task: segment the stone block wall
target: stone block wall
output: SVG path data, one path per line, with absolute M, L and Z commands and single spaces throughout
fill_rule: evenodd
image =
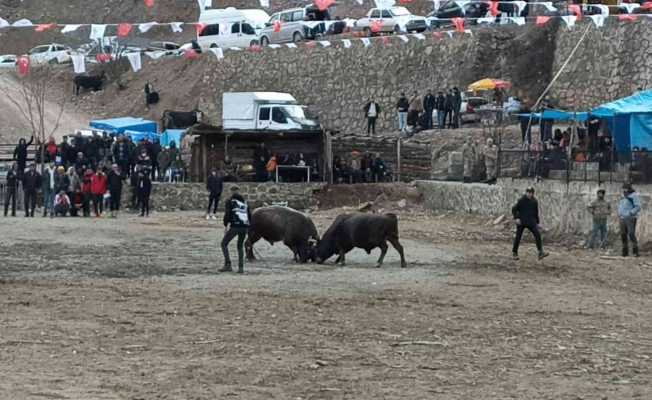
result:
M 551 181 L 533 182 L 529 180 L 516 180 L 506 179 L 499 181 L 497 185 L 473 184 L 466 184 L 454 182 L 418 181 L 417 186 L 423 197 L 426 207 L 436 211 L 466 212 L 489 216 L 507 215 L 511 219 L 511 208 L 524 193 L 527 186 L 534 186 L 539 203 L 542 225 L 553 232 L 564 233 L 585 234 L 591 229 L 591 217 L 586 208 L 589 203 L 595 198 L 597 189 L 602 188 L 606 190 L 606 198 L 612 205 L 613 214 L 609 222 L 611 232 L 618 232 L 616 213 L 618 202 L 622 196 L 620 183 L 606 184 L 599 186 L 595 183 L 572 182 L 568 185 L 562 182 Z M 652 240 L 652 210 L 648 209 L 652 201 L 652 185 L 641 185 L 634 188 L 640 193 L 643 210 L 637 228 L 641 239 Z

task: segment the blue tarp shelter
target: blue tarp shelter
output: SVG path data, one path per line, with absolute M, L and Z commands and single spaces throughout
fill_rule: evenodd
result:
M 614 139 L 617 152 L 622 153 L 629 153 L 633 147 L 644 148 L 652 152 L 652 90 L 645 90 L 637 93 L 631 96 L 619 99 L 609 103 L 604 104 L 592 110 L 591 114 L 596 117 L 607 120 Z
M 553 109 L 546 109 L 541 113 L 525 113 L 517 114 L 518 117 L 523 118 L 528 118 L 532 117 L 534 121 L 535 120 L 543 119 L 544 120 L 571 121 L 575 120 L 579 122 L 585 122 L 588 118 L 588 112 L 570 112 L 561 110 Z
M 134 143 L 138 143 L 144 139 L 146 138 L 151 142 L 152 142 L 156 139 L 160 139 L 160 135 L 156 133 L 152 132 L 141 132 L 137 131 L 127 130 L 123 132 L 123 134 L 130 137 Z
M 128 117 L 117 118 L 102 120 L 95 120 L 90 122 L 90 127 L 107 131 L 116 134 L 126 133 L 125 131 L 157 133 L 158 129 L 156 122 L 140 118 Z
M 168 147 L 173 140 L 179 149 L 182 138 L 185 136 L 186 131 L 185 129 L 169 129 L 164 131 L 160 139 L 160 143 L 162 147 Z

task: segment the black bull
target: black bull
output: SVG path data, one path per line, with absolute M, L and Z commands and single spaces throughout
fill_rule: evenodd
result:
M 312 257 L 312 251 L 311 242 L 317 242 L 319 239 L 318 233 L 312 220 L 303 214 L 288 207 L 272 206 L 258 208 L 252 213 L 248 235 L 245 245 L 248 259 L 254 261 L 253 246 L 261 238 L 266 240 L 271 244 L 281 241 L 294 252 L 294 260 L 304 263 Z
M 201 118 L 202 112 L 198 110 L 190 111 L 186 112 L 165 110 L 163 114 L 162 119 L 162 124 L 163 130 L 170 129 L 179 129 L 188 128 L 196 124 Z
M 338 216 L 319 242 L 316 249 L 316 261 L 321 264 L 333 255 L 338 254 L 338 260 L 343 266 L 345 262 L 345 254 L 355 247 L 364 249 L 368 254 L 377 246 L 382 250 L 376 266 L 381 267 L 388 248 L 386 241 L 389 241 L 399 254 L 401 259 L 401 267 L 406 267 L 406 263 L 403 248 L 399 241 L 398 224 L 398 217 L 394 214 L 382 214 L 384 215 L 359 213 L 357 214 L 345 214 Z
M 91 89 L 94 91 L 98 91 L 101 90 L 104 82 L 104 74 L 96 76 L 75 76 L 73 81 L 75 88 L 75 95 L 79 95 L 80 88 Z

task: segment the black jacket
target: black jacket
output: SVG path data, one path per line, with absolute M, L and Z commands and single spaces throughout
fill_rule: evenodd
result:
M 241 228 L 248 227 L 251 219 L 251 212 L 245 199 L 240 194 L 234 194 L 225 202 L 225 211 L 223 221 L 225 226 L 230 225 L 235 228 L 239 227 Z
M 539 224 L 538 202 L 533 196 L 532 200 L 525 195 L 521 197 L 514 207 L 512 208 L 512 212 L 514 219 L 520 219 L 523 226 L 535 226 Z
M 409 106 L 409 102 L 407 98 L 403 96 L 404 97 L 399 98 L 397 105 L 398 112 L 408 112 Z
M 6 179 L 6 184 L 7 190 L 12 191 L 10 192 L 15 192 L 15 191 L 17 187 L 18 180 L 16 172 L 14 170 L 10 170 L 7 172 Z
M 122 176 L 121 175 L 114 172 L 115 171 L 110 171 L 108 175 L 107 184 L 108 188 L 110 192 L 117 192 L 122 190 L 123 180 Z
M 40 176 L 36 171 L 29 171 L 24 174 L 23 179 L 23 190 L 26 192 L 36 192 L 39 186 L 41 185 Z
M 452 94 L 447 94 L 445 98 L 445 110 L 448 111 L 452 111 L 454 108 L 454 98 Z
M 372 103 L 371 101 L 365 105 L 363 111 L 364 109 L 365 116 L 367 116 Z M 378 103 L 376 102 L 373 102 L 374 103 L 375 103 L 376 111 L 376 117 L 378 117 L 380 115 L 381 111 L 381 109 Z
M 207 190 L 212 194 L 221 194 L 221 193 L 223 189 L 223 178 L 218 176 L 213 176 L 212 174 L 208 177 L 207 182 Z
M 28 147 L 33 143 L 34 137 L 32 136 L 30 140 L 30 141 L 25 143 L 24 140 L 21 140 L 14 150 L 13 159 L 18 161 L 19 164 L 23 164 L 26 162 L 27 156 Z
M 149 176 L 145 175 L 145 176 L 139 179 L 138 180 L 138 193 L 142 196 L 148 196 L 151 194 L 152 188 L 152 182 Z
M 437 110 L 444 111 L 445 111 L 446 106 L 445 108 L 446 98 L 442 95 L 438 95 L 435 102 L 436 104 L 435 106 Z
M 423 102 L 423 106 L 424 110 L 426 110 L 431 111 L 435 109 L 436 105 L 436 98 L 432 95 L 429 94 L 424 97 Z

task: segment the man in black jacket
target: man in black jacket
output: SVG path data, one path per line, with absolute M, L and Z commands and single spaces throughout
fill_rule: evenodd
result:
M 233 185 L 231 188 L 232 195 L 225 203 L 225 210 L 223 222 L 226 229 L 225 235 L 221 243 L 222 250 L 224 258 L 224 266 L 219 272 L 228 272 L 232 271 L 231 262 L 229 255 L 228 246 L 231 241 L 237 236 L 238 261 L 239 263 L 238 273 L 244 273 L 244 242 L 248 231 L 251 214 L 246 200 L 240 195 L 238 185 Z
M 461 114 L 462 97 L 460 92 L 458 88 L 454 86 L 453 91 L 453 124 L 454 128 L 459 128 L 461 124 L 461 117 L 460 112 Z
M 433 95 L 431 90 L 428 90 L 426 95 L 423 100 L 423 107 L 425 114 L 425 129 L 432 129 L 433 122 L 432 119 L 432 113 L 436 106 L 436 99 Z
M 14 163 L 11 168 L 7 173 L 6 178 L 6 189 L 4 207 L 4 216 L 7 217 L 8 213 L 9 206 L 11 203 L 12 211 L 12 217 L 16 217 L 16 192 L 18 184 L 18 179 L 16 169 L 16 164 Z
M 107 184 L 110 195 L 110 202 L 111 218 L 117 218 L 120 207 L 122 189 L 123 183 L 123 177 L 120 170 L 119 166 L 116 164 L 112 164 L 112 169 L 109 173 L 107 179 Z
M 453 90 L 449 90 L 445 97 L 445 109 L 444 126 L 448 125 L 448 129 L 453 127 L 453 115 L 454 101 L 454 97 L 452 91 Z
M 36 205 L 37 190 L 41 183 L 40 175 L 36 171 L 36 166 L 31 164 L 28 172 L 24 174 L 22 180 L 24 195 L 24 199 L 25 217 L 34 217 L 34 212 Z
M 34 136 L 33 135 L 28 143 L 22 137 L 19 142 L 14 151 L 13 158 L 17 163 L 17 174 L 20 179 L 25 172 L 27 158 L 28 156 L 28 147 L 32 144 L 34 140 Z
M 404 132 L 407 127 L 407 117 L 409 106 L 409 102 L 403 91 L 397 103 L 398 120 L 399 128 L 399 132 Z
M 207 189 L 209 192 L 209 201 L 206 219 L 216 219 L 215 215 L 217 211 L 218 204 L 220 199 L 223 188 L 223 180 L 224 182 L 223 174 L 218 174 L 217 169 L 212 169 L 210 175 L 207 180 Z M 213 211 L 211 212 L 211 206 Z
M 446 100 L 443 92 L 439 90 L 436 100 L 437 117 L 438 129 L 444 129 L 445 127 L 446 104 Z
M 518 252 L 519 246 L 524 230 L 527 229 L 533 234 L 538 251 L 538 258 L 540 260 L 549 255 L 543 251 L 542 239 L 540 233 L 538 203 L 534 196 L 534 187 L 528 187 L 525 194 L 516 204 L 512 209 L 514 220 L 517 226 L 516 235 L 513 245 L 513 259 L 519 260 Z
M 365 115 L 367 119 L 367 135 L 373 134 L 374 136 L 376 133 L 376 121 L 381 111 L 379 104 L 373 100 L 371 100 L 365 105 L 364 110 Z

